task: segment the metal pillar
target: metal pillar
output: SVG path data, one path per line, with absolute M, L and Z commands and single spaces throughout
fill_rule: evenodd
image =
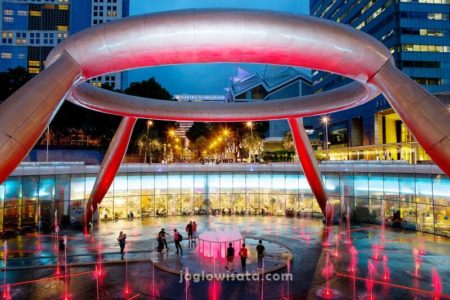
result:
M 95 211 L 110 187 L 116 175 L 126 153 L 131 136 L 133 130 L 137 119 L 132 117 L 124 117 L 121 122 L 110 144 L 100 167 L 98 176 L 97 177 L 92 191 L 90 197 L 85 206 L 84 213 L 84 222 L 85 232 L 87 223 L 91 220 L 93 212 Z
M 38 140 L 49 124 L 63 102 L 66 95 L 70 90 L 75 81 L 79 79 L 81 75 L 81 70 L 78 65 L 67 53 L 63 52 L 57 61 L 28 82 L 5 101 L 0 107 L 0 184 L 4 181 L 15 168 L 21 162 Z
M 438 166 L 450 177 L 450 110 L 444 104 L 399 70 L 391 63 L 387 63 L 369 82 L 380 89 L 390 104 L 397 113 L 419 143 Z
M 303 122 L 302 118 L 290 118 L 288 120 L 291 128 L 293 139 L 298 157 L 299 157 L 303 170 L 309 184 L 322 212 L 325 217 L 326 211 L 327 197 L 318 166 L 318 164 L 315 158 L 315 155 L 303 126 Z

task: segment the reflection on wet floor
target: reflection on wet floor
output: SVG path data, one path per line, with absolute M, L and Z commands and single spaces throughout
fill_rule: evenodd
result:
M 60 236 L 68 235 L 67 260 L 70 265 L 70 276 L 55 277 L 57 262 L 56 238 L 52 235 L 43 235 L 39 238 L 33 234 L 12 238 L 7 241 L 8 255 L 6 279 L 13 299 L 53 299 L 62 297 L 63 287 L 70 281 L 69 293 L 72 299 L 85 299 L 96 298 L 98 281 L 100 298 L 122 299 L 138 295 L 136 299 L 147 299 L 154 295 L 169 299 L 208 299 L 213 296 L 219 299 L 251 299 L 255 298 L 274 299 L 286 298 L 295 299 L 316 299 L 316 291 L 325 286 L 327 281 L 324 275 L 327 258 L 334 270 L 328 279 L 330 289 L 340 293 L 342 299 L 351 299 L 372 293 L 376 299 L 395 299 L 430 298 L 437 295 L 444 300 L 450 293 L 450 239 L 416 232 L 385 230 L 385 237 L 381 239 L 379 226 L 352 226 L 349 232 L 340 232 L 340 226 L 335 226 L 330 230 L 325 230 L 321 220 L 277 217 L 213 216 L 185 217 L 151 218 L 101 223 L 100 231 L 86 237 L 80 232 L 71 231 L 59 232 Z M 154 252 L 158 232 L 163 228 L 171 234 L 175 228 L 181 231 L 186 239 L 181 243 L 187 250 L 188 244 L 184 228 L 191 219 L 198 223 L 198 231 L 220 229 L 231 226 L 237 227 L 243 235 L 252 237 L 249 248 L 252 252 L 258 237 L 266 240 L 268 253 L 284 252 L 283 245 L 292 250 L 293 260 L 289 267 L 293 277 L 292 281 L 263 281 L 250 279 L 243 281 L 210 281 L 191 282 L 187 288 L 185 283 L 180 287 L 179 276 L 154 267 L 150 262 L 151 258 L 160 261 Z M 190 255 L 175 256 L 172 234 L 169 238 L 169 257 L 174 260 L 172 269 L 182 269 L 186 266 L 194 272 L 204 269 L 209 273 L 213 264 L 209 261 L 203 261 L 198 270 L 192 269 L 192 255 L 196 255 L 195 249 L 191 248 Z M 126 261 L 121 261 L 117 239 L 120 230 L 127 234 Z M 99 257 L 102 258 L 104 274 L 98 278 L 94 276 Z M 128 277 L 129 294 L 124 295 L 124 283 Z M 220 272 L 224 272 L 224 261 L 216 262 Z M 269 241 L 279 242 L 282 246 L 277 251 L 276 244 L 270 245 Z M 440 281 L 441 291 L 436 288 L 437 276 Z M 323 241 L 332 241 L 327 248 L 323 246 Z M 287 273 L 285 267 L 275 273 Z M 64 275 L 64 265 L 60 264 L 61 272 Z M 254 262 L 254 257 L 250 256 L 249 263 Z M 349 233 L 351 244 L 346 243 Z M 352 256 L 351 252 L 352 246 L 356 254 Z M 234 263 L 239 266 L 238 258 Z M 354 263 L 354 269 L 349 268 Z

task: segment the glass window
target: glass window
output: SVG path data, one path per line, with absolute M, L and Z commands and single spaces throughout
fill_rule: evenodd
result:
M 118 197 L 127 196 L 127 190 L 128 186 L 127 185 L 128 183 L 127 176 L 123 174 L 122 174 L 115 177 L 113 185 L 114 191 L 114 197 Z
M 140 174 L 138 175 L 129 175 L 128 178 L 128 195 L 141 195 L 141 176 Z

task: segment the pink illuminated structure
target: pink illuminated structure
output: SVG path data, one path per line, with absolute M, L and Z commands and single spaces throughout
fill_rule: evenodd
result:
M 226 258 L 227 248 L 231 242 L 235 250 L 235 254 L 237 255 L 241 246 L 244 242 L 244 239 L 241 234 L 237 229 L 232 230 L 218 231 L 206 231 L 200 234 L 198 240 L 199 244 L 197 249 L 200 254 L 206 257 L 217 258 Z
M 103 162 L 85 211 L 85 221 L 90 220 L 90 204 L 95 210 L 109 188 L 121 162 L 136 118 L 147 118 L 164 120 L 222 122 L 288 119 L 305 175 L 324 215 L 327 197 L 309 142 L 305 136 L 301 117 L 326 114 L 358 106 L 374 98 L 381 91 L 423 148 L 446 174 L 450 176 L 450 111 L 441 102 L 396 68 L 389 50 L 374 38 L 351 27 L 314 17 L 259 11 L 225 10 L 186 10 L 136 16 L 115 22 L 104 23 L 73 35 L 54 48 L 47 58 L 45 70 L 31 80 L 4 102 L 0 107 L 0 183 L 4 181 L 32 148 L 52 119 L 65 99 L 87 108 L 124 117 Z M 81 82 L 101 75 L 129 69 L 165 65 L 216 62 L 239 62 L 297 66 L 335 73 L 356 80 L 350 84 L 328 92 L 302 97 L 252 103 L 213 103 L 165 101 L 128 96 L 96 88 Z

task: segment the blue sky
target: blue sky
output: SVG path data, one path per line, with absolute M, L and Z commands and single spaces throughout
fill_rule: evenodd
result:
M 188 65 L 166 66 L 156 67 L 130 71 L 129 82 L 136 81 L 140 81 L 154 76 L 171 94 L 224 94 L 224 88 L 230 86 L 230 77 L 237 74 L 237 66 L 243 67 L 247 70 L 255 72 L 264 69 L 264 65 L 228 64 L 219 64 L 202 64 Z M 300 14 L 309 14 L 309 0 L 130 0 L 130 15 L 136 15 L 154 12 L 193 8 L 238 8 L 261 9 Z

